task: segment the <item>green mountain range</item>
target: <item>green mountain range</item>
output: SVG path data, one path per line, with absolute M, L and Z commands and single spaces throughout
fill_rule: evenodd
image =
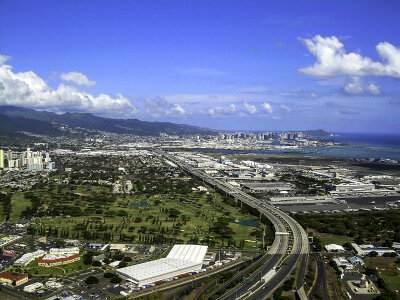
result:
M 136 119 L 116 119 L 100 117 L 89 113 L 71 113 L 57 114 L 52 112 L 42 111 L 12 106 L 0 106 L 0 128 L 9 131 L 25 131 L 39 134 L 56 135 L 61 134 L 60 125 L 68 125 L 69 127 L 101 131 L 120 134 L 131 134 L 143 136 L 157 136 L 161 133 L 173 135 L 197 134 L 201 135 L 208 134 L 215 134 L 217 131 L 205 128 L 181 124 L 177 124 L 166 122 L 149 122 Z

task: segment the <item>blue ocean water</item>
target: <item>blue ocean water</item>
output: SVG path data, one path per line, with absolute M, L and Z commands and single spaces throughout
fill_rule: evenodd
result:
M 334 142 L 346 144 L 345 145 L 332 147 L 305 147 L 292 150 L 288 149 L 260 150 L 250 150 L 246 151 L 240 150 L 217 150 L 223 154 L 236 153 L 253 153 L 276 154 L 309 155 L 343 158 L 357 158 L 390 159 L 400 161 L 400 135 L 388 134 L 366 133 L 335 133 L 335 136 L 323 137 L 320 139 L 330 140 Z M 204 149 L 194 149 L 200 151 L 208 151 Z M 212 153 L 216 149 L 209 149 Z
M 322 152 L 325 155 L 349 158 L 373 158 L 378 159 L 382 158 L 387 159 L 400 160 L 400 135 L 390 134 L 366 133 L 338 133 L 337 136 L 329 137 L 331 139 L 336 142 L 346 144 L 345 146 L 337 147 L 332 147 L 332 149 L 327 148 Z

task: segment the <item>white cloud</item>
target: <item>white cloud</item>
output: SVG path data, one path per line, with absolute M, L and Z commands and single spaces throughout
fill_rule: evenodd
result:
M 257 110 L 255 105 L 251 105 L 246 102 L 245 101 L 244 105 L 248 113 L 253 114 L 254 114 L 258 111 Z
M 380 91 L 379 87 L 372 83 L 370 83 L 370 84 L 366 86 L 365 90 L 371 94 L 375 95 L 379 95 L 380 93 Z
M 174 115 L 174 113 L 181 115 L 185 114 L 185 110 L 179 105 L 178 104 L 174 104 L 171 110 L 171 111 Z
M 206 68 L 200 68 L 196 67 L 194 68 L 177 68 L 176 70 L 180 73 L 186 75 L 199 75 L 218 76 L 223 76 L 229 74 L 226 72 L 214 69 Z
M 214 108 L 211 108 L 208 112 L 213 115 L 215 114 L 230 115 L 234 114 L 237 112 L 235 104 L 231 104 L 228 106 L 218 106 Z
M 372 83 L 366 84 L 364 82 L 361 78 L 357 77 L 353 77 L 351 82 L 350 82 L 344 86 L 343 91 L 344 93 L 352 95 L 359 95 L 366 94 L 379 95 L 380 91 L 379 87 Z
M 340 42 L 338 38 L 334 36 L 330 37 L 324 37 L 317 35 L 310 39 L 301 39 L 309 52 L 316 57 L 316 62 L 311 66 L 299 70 L 300 73 L 313 76 L 340 76 L 344 75 L 357 76 L 366 76 L 370 75 L 381 76 L 387 76 L 396 78 L 400 78 L 400 49 L 387 42 L 381 42 L 376 46 L 376 50 L 383 62 L 376 62 L 369 58 L 354 52 L 346 53 L 343 43 Z
M 87 86 L 92 86 L 96 85 L 96 82 L 91 80 L 89 80 L 87 76 L 79 72 L 70 72 L 68 73 L 62 73 L 60 74 L 60 78 L 61 80 L 74 83 L 78 85 Z
M 0 53 L 0 65 L 4 64 L 4 63 L 12 57 L 9 56 L 1 55 Z
M 280 105 L 280 108 L 283 113 L 287 113 L 291 112 L 291 109 L 286 105 L 282 105 L 284 104 Z
M 81 91 L 75 86 L 61 84 L 55 89 L 48 86 L 45 81 L 32 71 L 24 72 L 14 73 L 11 66 L 3 63 L 0 67 L 0 105 L 12 105 L 26 107 L 45 109 L 58 112 L 68 111 L 96 113 L 101 115 L 126 117 L 138 113 L 136 106 L 132 105 L 129 99 L 119 94 L 115 97 L 105 94 L 101 94 L 97 96 Z
M 273 112 L 273 110 L 270 104 L 265 102 L 262 104 L 262 106 L 267 113 L 272 114 Z
M 153 99 L 147 97 L 144 101 L 145 110 L 151 117 L 156 118 L 167 116 L 176 117 L 180 116 L 185 115 L 186 111 L 178 104 L 173 104 L 167 101 L 165 98 L 158 97 Z

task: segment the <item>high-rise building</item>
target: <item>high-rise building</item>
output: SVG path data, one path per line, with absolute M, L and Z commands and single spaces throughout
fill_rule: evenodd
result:
M 0 168 L 4 168 L 4 151 L 2 150 L 0 150 Z

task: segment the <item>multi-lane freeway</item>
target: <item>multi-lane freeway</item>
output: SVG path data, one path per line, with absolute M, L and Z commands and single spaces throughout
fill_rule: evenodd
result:
M 221 297 L 220 299 L 250 299 L 257 300 L 266 298 L 287 278 L 299 262 L 300 265 L 297 275 L 297 282 L 296 289 L 302 290 L 304 279 L 304 273 L 308 258 L 308 240 L 305 232 L 298 222 L 286 214 L 267 202 L 258 199 L 251 196 L 239 189 L 220 179 L 215 178 L 181 160 L 179 160 L 169 153 L 161 150 L 154 150 L 154 151 L 182 168 L 193 176 L 205 181 L 208 184 L 223 191 L 237 200 L 255 208 L 269 219 L 274 226 L 276 237 L 271 247 L 267 253 L 264 265 L 243 282 Z M 304 293 L 298 293 L 301 299 L 306 298 Z M 265 278 L 267 274 L 273 274 Z

